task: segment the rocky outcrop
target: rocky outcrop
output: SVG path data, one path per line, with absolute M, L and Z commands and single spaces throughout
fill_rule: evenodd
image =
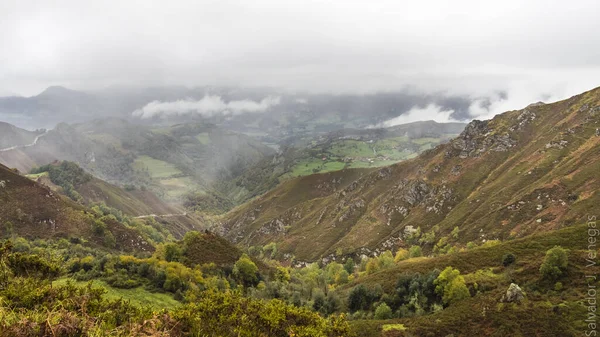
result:
M 506 292 L 506 294 L 502 296 L 501 302 L 515 303 L 519 303 L 525 298 L 525 294 L 524 293 L 518 285 L 512 282 Z

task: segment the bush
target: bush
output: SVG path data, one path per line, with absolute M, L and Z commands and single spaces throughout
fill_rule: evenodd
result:
M 240 258 L 235 264 L 233 270 L 233 275 L 246 286 L 255 286 L 258 282 L 258 268 L 254 262 L 244 253 Z
M 417 257 L 421 257 L 422 255 L 422 250 L 420 246 L 413 245 L 415 246 L 411 246 L 409 250 L 409 257 L 412 258 Z
M 567 251 L 563 248 L 559 246 L 555 246 L 547 251 L 545 258 L 542 264 L 539 269 L 542 274 L 544 278 L 552 279 L 556 279 L 563 275 L 568 265 L 568 260 Z
M 503 266 L 507 267 L 508 266 L 512 264 L 516 261 L 516 259 L 515 255 L 511 253 L 508 253 L 504 255 L 502 261 Z
M 441 272 L 434 282 L 436 286 L 435 292 L 442 296 L 442 299 L 445 304 L 450 304 L 461 300 L 470 297 L 469 289 L 466 286 L 464 278 L 460 275 L 460 271 L 449 266 Z
M 392 311 L 390 307 L 385 303 L 382 303 L 376 308 L 375 313 L 375 319 L 383 320 L 392 318 Z

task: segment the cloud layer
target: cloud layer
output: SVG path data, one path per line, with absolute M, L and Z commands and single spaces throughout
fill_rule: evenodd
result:
M 280 103 L 280 97 L 268 96 L 260 101 L 246 100 L 236 100 L 225 102 L 220 96 L 214 95 L 205 95 L 202 99 L 198 100 L 187 99 L 168 102 L 153 101 L 142 108 L 133 112 L 133 116 L 144 118 L 150 118 L 156 116 L 166 117 L 175 115 L 190 114 L 198 114 L 206 117 L 210 117 L 218 114 L 225 115 L 237 115 L 245 113 L 257 113 L 264 112 Z
M 593 0 L 566 2 L 536 0 L 526 1 L 428 0 L 408 2 L 389 0 L 368 1 L 260 0 L 244 2 L 230 0 L 155 2 L 105 0 L 96 2 L 69 0 L 47 1 L 0 1 L 0 90 L 33 96 L 51 84 L 89 90 L 113 86 L 213 85 L 242 86 L 265 86 L 297 91 L 337 93 L 364 93 L 410 89 L 426 93 L 441 92 L 464 95 L 478 99 L 494 113 L 521 107 L 543 98 L 550 100 L 561 99 L 600 85 L 599 1 Z M 507 92 L 507 98 L 494 99 L 490 106 L 484 101 L 498 92 Z

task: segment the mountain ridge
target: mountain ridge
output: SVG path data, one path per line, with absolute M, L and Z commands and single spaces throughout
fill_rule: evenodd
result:
M 273 241 L 280 243 L 281 257 L 295 256 L 299 260 L 335 259 L 336 253 L 375 255 L 384 250 L 416 243 L 430 251 L 464 245 L 468 242 L 519 237 L 538 231 L 558 229 L 575 221 L 589 210 L 595 210 L 599 196 L 596 191 L 599 181 L 591 174 L 600 167 L 598 120 L 600 115 L 600 87 L 563 101 L 506 112 L 487 121 L 472 121 L 460 136 L 411 160 L 362 174 L 359 178 L 346 177 L 344 172 L 304 177 L 279 187 L 226 215 L 218 226 L 226 238 L 245 245 L 261 245 Z M 458 239 L 450 237 L 452 231 L 457 225 L 461 234 Z M 409 238 L 418 229 L 419 238 Z

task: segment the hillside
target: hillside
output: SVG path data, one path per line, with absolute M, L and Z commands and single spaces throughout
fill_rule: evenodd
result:
M 8 151 L 13 147 L 23 145 L 30 144 L 34 142 L 37 136 L 43 133 L 43 131 L 34 132 L 22 129 L 10 124 L 4 122 L 0 122 L 0 152 Z
M 459 134 L 467 124 L 460 123 L 437 123 L 432 121 L 403 124 L 387 128 L 355 129 L 343 129 L 318 135 L 312 134 L 289 137 L 279 143 L 280 149 L 274 156 L 270 156 L 251 166 L 237 178 L 220 182 L 215 186 L 221 193 L 240 203 L 252 197 L 265 193 L 281 182 L 294 177 L 340 170 L 347 168 L 369 168 L 385 166 L 416 157 L 419 153 L 445 142 Z
M 193 214 L 189 214 L 179 207 L 167 203 L 156 196 L 153 192 L 143 188 L 137 188 L 132 185 L 128 185 L 124 188 L 106 182 L 87 173 L 74 163 L 66 162 L 53 162 L 53 163 L 34 169 L 34 173 L 26 176 L 48 187 L 55 191 L 61 193 L 89 207 L 100 204 L 121 211 L 123 215 L 143 220 L 153 218 L 177 238 L 182 238 L 185 233 L 191 230 L 198 230 L 204 227 L 202 221 Z M 70 179 L 64 179 L 63 177 L 70 174 Z M 80 172 L 77 174 L 71 174 L 68 172 Z M 76 178 L 80 174 L 85 178 Z
M 436 312 L 422 315 L 409 315 L 388 320 L 355 320 L 352 325 L 358 336 L 422 336 L 454 334 L 460 336 L 576 336 L 589 329 L 586 321 L 588 306 L 582 304 L 582 299 L 586 298 L 587 288 L 596 286 L 597 282 L 586 279 L 586 275 L 596 275 L 600 270 L 598 266 L 585 260 L 589 253 L 587 245 L 588 235 L 587 224 L 582 223 L 560 230 L 537 234 L 487 247 L 480 247 L 433 258 L 414 258 L 398 262 L 389 268 L 360 278 L 337 289 L 336 294 L 345 299 L 356 286 L 362 285 L 368 288 L 381 287 L 384 294 L 393 297 L 398 291 L 398 285 L 402 279 L 414 280 L 435 270 L 440 271 L 451 265 L 459 270 L 471 292 L 470 297 Z M 560 289 L 550 280 L 543 278 L 539 270 L 547 250 L 557 246 L 568 250 L 568 265 L 563 276 L 558 279 Z M 523 303 L 509 303 L 501 301 L 511 283 L 518 284 L 527 296 Z M 507 253 L 517 257 L 515 264 L 503 265 L 503 258 Z M 382 332 L 385 326 L 403 326 L 398 331 Z
M 0 153 L 0 162 L 26 173 L 34 167 L 46 164 L 56 160 L 67 160 L 75 162 L 100 179 L 123 186 L 126 184 L 150 189 L 165 200 L 181 202 L 186 194 L 194 192 L 213 198 L 214 192 L 212 185 L 217 180 L 231 179 L 243 173 L 245 169 L 269 155 L 274 151 L 251 137 L 223 130 L 212 124 L 199 123 L 158 128 L 128 123 L 124 120 L 109 118 L 88 123 L 71 125 L 61 124 L 40 138 L 35 146 L 23 147 Z M 219 207 L 231 207 L 230 201 Z
M 18 235 L 29 238 L 60 238 L 89 241 L 93 245 L 106 247 L 126 251 L 154 251 L 153 247 L 141 237 L 137 231 L 124 225 L 113 219 L 100 219 L 91 214 L 85 207 L 77 204 L 41 185 L 12 171 L 5 166 L 0 164 L 0 224 L 2 228 L 2 236 Z
M 463 247 L 469 242 L 479 243 L 493 239 L 507 240 L 541 232 L 559 229 L 581 221 L 585 215 L 598 213 L 600 183 L 596 174 L 600 169 L 600 88 L 551 104 L 535 104 L 521 110 L 507 112 L 487 121 L 472 121 L 457 138 L 423 153 L 417 158 L 379 169 L 346 170 L 297 178 L 286 182 L 262 196 L 233 210 L 224 217 L 220 226 L 221 233 L 235 242 L 245 245 L 263 245 L 274 240 L 278 243 L 280 256 L 293 256 L 300 261 L 331 260 L 337 254 L 375 255 L 384 250 L 416 244 L 420 245 L 427 251 L 446 251 L 454 247 Z

